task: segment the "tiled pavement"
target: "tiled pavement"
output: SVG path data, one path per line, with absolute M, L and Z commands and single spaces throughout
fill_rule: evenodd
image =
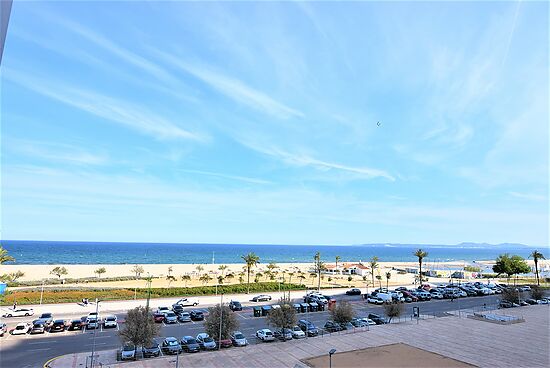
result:
M 201 368 L 208 367 L 220 368 L 243 367 L 305 367 L 300 359 L 326 354 L 333 347 L 340 352 L 400 342 L 482 367 L 550 367 L 550 324 L 550 306 L 541 305 L 498 311 L 503 314 L 522 316 L 526 322 L 508 325 L 503 325 L 453 316 L 424 320 L 419 323 L 411 322 L 371 327 L 370 331 L 340 334 L 297 341 L 261 344 L 240 348 L 233 348 L 217 352 L 180 355 L 180 366 Z M 105 365 L 130 368 L 155 367 L 175 367 L 175 356 L 135 362 Z M 51 367 L 59 368 L 74 367 L 84 367 L 85 354 L 76 354 L 59 358 L 51 363 Z M 106 358 L 114 356 L 112 351 Z M 336 360 L 332 366 L 338 367 Z M 100 357 L 100 361 L 108 362 Z

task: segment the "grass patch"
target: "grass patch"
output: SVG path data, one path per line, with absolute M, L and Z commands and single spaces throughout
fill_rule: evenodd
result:
M 134 298 L 134 288 L 122 288 L 120 289 L 64 289 L 44 290 L 42 297 L 42 304 L 65 303 L 79 302 L 84 298 L 91 300 L 97 298 L 101 300 L 130 300 Z M 215 295 L 216 291 L 216 286 L 202 286 L 196 287 L 151 288 L 151 298 Z M 1 305 L 12 305 L 15 299 L 19 305 L 35 304 L 39 304 L 41 292 L 40 290 L 26 290 L 24 291 L 7 291 L 0 302 Z M 279 283 L 271 282 L 266 282 L 262 283 L 250 283 L 250 293 L 257 293 L 275 291 L 279 291 Z M 218 294 L 239 294 L 246 293 L 247 289 L 247 284 L 234 284 L 230 285 L 221 285 L 217 287 Z M 280 291 L 305 289 L 303 285 L 291 284 L 280 284 Z M 147 299 L 148 289 L 144 288 L 137 288 L 136 292 L 138 299 Z

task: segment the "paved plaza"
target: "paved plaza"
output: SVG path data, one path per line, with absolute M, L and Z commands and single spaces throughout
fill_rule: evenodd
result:
M 232 348 L 221 351 L 179 355 L 180 367 L 214 367 L 218 368 L 243 367 L 297 368 L 308 367 L 302 362 L 306 359 L 327 354 L 332 347 L 341 352 L 398 343 L 402 343 L 480 367 L 550 367 L 549 347 L 550 324 L 549 326 L 550 306 L 540 305 L 498 311 L 497 313 L 522 317 L 526 322 L 504 325 L 471 319 L 464 314 L 445 317 L 399 323 L 382 326 L 374 326 L 368 331 L 327 335 L 321 337 L 283 342 L 259 344 L 242 348 Z M 175 357 L 166 357 L 134 362 L 113 363 L 114 351 L 101 352 L 98 361 L 105 367 L 115 366 L 133 368 L 150 367 L 161 368 L 175 367 Z M 53 368 L 85 367 L 86 354 L 73 354 L 57 358 L 48 365 Z M 337 356 L 333 356 L 333 368 L 340 367 Z

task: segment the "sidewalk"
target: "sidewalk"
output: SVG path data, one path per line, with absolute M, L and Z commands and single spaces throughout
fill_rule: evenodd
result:
M 550 309 L 546 304 L 509 310 L 505 311 L 509 315 L 523 316 L 526 322 L 508 325 L 502 325 L 453 316 L 424 320 L 419 323 L 411 322 L 371 327 L 370 331 L 335 334 L 329 336 L 281 342 L 252 345 L 245 348 L 232 348 L 220 351 L 180 355 L 179 362 L 180 366 L 201 368 L 208 367 L 230 368 L 235 367 L 305 368 L 304 359 L 327 354 L 332 347 L 341 352 L 397 343 L 403 343 L 477 366 L 491 368 L 496 367 L 548 367 L 550 363 L 549 350 L 550 318 Z M 100 352 L 98 360 L 104 367 L 151 368 L 162 368 L 175 367 L 175 357 L 156 358 L 134 362 L 115 363 L 116 350 Z M 85 367 L 87 353 L 63 356 L 51 362 L 48 367 L 57 368 Z M 333 366 L 338 367 L 337 356 L 333 356 Z

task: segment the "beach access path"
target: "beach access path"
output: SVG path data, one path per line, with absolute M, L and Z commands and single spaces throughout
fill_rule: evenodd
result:
M 350 333 L 343 333 L 286 342 L 262 343 L 242 348 L 232 348 L 219 351 L 179 355 L 179 366 L 202 368 L 207 367 L 284 367 L 307 368 L 303 360 L 315 357 L 327 356 L 329 350 L 336 349 L 337 353 L 332 358 L 333 367 L 345 367 L 345 355 L 339 353 L 392 344 L 402 343 L 479 367 L 550 367 L 549 348 L 550 344 L 549 305 L 536 305 L 506 310 L 506 314 L 523 317 L 525 322 L 507 325 L 485 322 L 463 317 L 452 316 L 408 322 L 377 326 L 372 326 L 369 331 Z M 116 350 L 99 352 L 99 359 L 105 363 L 104 367 L 143 368 L 147 367 L 166 368 L 175 366 L 175 356 L 149 359 L 135 362 L 115 363 Z M 59 368 L 70 368 L 84 366 L 88 353 L 66 355 L 50 361 L 46 367 Z M 404 356 L 404 362 L 410 357 Z

